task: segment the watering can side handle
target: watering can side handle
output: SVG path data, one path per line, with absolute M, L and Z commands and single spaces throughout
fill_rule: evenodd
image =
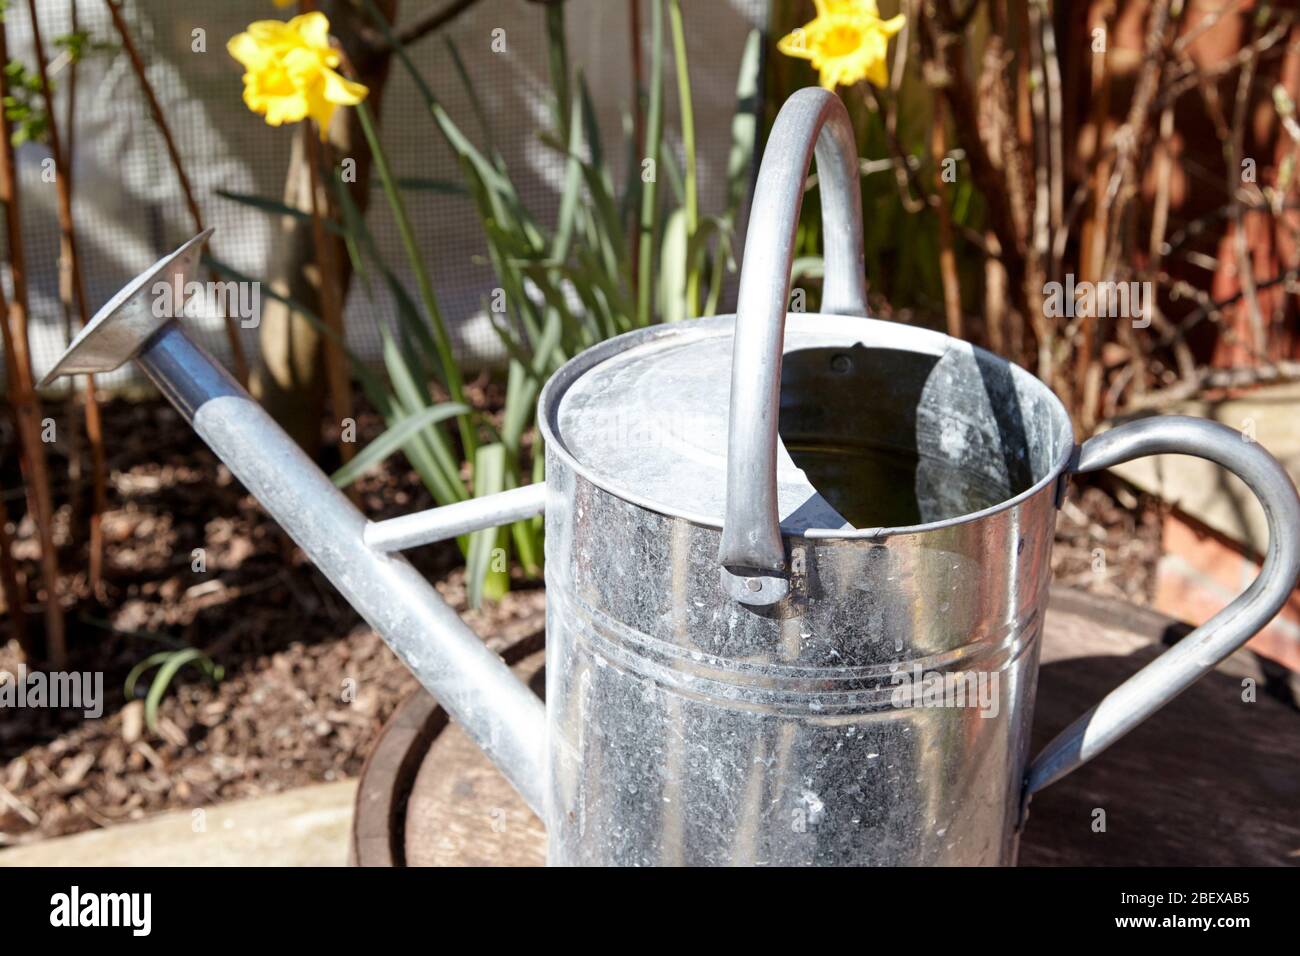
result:
M 363 542 L 378 552 L 394 552 L 449 539 L 484 529 L 503 526 L 542 514 L 545 509 L 547 490 L 544 481 L 380 521 L 368 521 L 363 532 Z
M 1032 762 L 1026 775 L 1025 799 L 1056 781 L 1096 756 L 1196 681 L 1267 625 L 1288 600 L 1300 574 L 1300 501 L 1288 473 L 1273 456 L 1235 430 L 1215 422 L 1183 416 L 1167 416 L 1128 423 L 1090 439 L 1080 448 L 1073 473 L 1091 472 L 1152 454 L 1189 454 L 1226 467 L 1246 483 L 1264 508 L 1269 530 L 1267 553 L 1258 577 L 1232 603 L 1116 688 L 1059 734 Z
M 855 138 L 847 110 L 837 96 L 817 87 L 797 91 L 781 109 L 762 157 L 748 224 L 737 304 L 730 397 L 725 519 L 719 556 L 723 588 L 735 601 L 760 606 L 776 603 L 789 591 L 779 521 L 776 478 L 777 427 L 784 333 L 795 242 L 807 174 L 815 153 L 821 194 L 825 247 L 824 314 L 867 315 L 859 170 Z

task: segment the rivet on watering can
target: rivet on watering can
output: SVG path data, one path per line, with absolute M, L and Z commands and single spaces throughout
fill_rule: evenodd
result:
M 747 578 L 745 581 L 745 587 L 752 592 L 756 592 L 761 591 L 762 585 L 761 581 L 756 578 Z

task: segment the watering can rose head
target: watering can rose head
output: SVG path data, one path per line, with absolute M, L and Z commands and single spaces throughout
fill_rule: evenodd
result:
M 251 23 L 246 31 L 233 37 L 227 44 L 228 52 L 245 67 L 243 101 L 253 111 L 264 116 L 268 125 L 277 126 L 309 118 L 315 121 L 324 140 L 333 115 L 338 106 L 349 106 L 359 104 L 369 92 L 365 85 L 348 80 L 336 71 L 342 57 L 329 43 L 329 20 L 318 11 L 291 18 L 288 22 L 264 20 Z
M 779 40 L 778 48 L 784 55 L 808 60 L 819 71 L 821 87 L 832 90 L 838 86 L 851 86 L 864 78 L 880 88 L 888 83 L 887 56 L 889 38 L 901 31 L 906 18 L 901 14 L 887 20 L 881 19 L 875 0 L 814 0 L 817 12 L 814 20 Z

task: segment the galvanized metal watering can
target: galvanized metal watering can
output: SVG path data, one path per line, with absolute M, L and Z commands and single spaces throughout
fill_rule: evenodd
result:
M 1011 864 L 1027 797 L 1091 759 L 1240 646 L 1279 611 L 1300 574 L 1300 504 L 1288 475 L 1263 449 L 1218 423 L 1166 417 L 1126 424 L 1076 447 L 1064 407 L 1040 381 L 994 355 L 934 332 L 866 319 L 857 159 L 848 117 L 838 99 L 820 90 L 802 90 L 781 110 L 761 165 L 748 232 L 737 315 L 650 328 L 604 342 L 567 363 L 544 388 L 538 414 L 546 445 L 546 483 L 378 523 L 367 521 L 264 412 L 174 321 L 154 316 L 152 284 L 194 270 L 203 234 L 138 278 L 102 310 L 50 373 L 103 372 L 133 358 L 512 782 L 549 828 L 549 861 L 562 864 Z M 1261 576 L 1225 610 L 1105 697 L 1031 761 L 1027 753 L 1056 512 L 1069 476 L 1155 453 L 1185 453 L 1213 460 L 1237 473 L 1261 499 L 1271 527 Z M 547 703 L 544 708 L 399 554 L 400 550 L 544 512 L 546 517 Z M 815 150 L 826 240 L 823 314 L 786 314 L 793 244 L 805 178 Z

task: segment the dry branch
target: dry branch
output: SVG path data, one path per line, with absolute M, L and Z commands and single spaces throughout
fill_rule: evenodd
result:
M 46 448 L 41 436 L 42 407 L 35 391 L 28 330 L 29 318 L 25 260 L 17 171 L 9 119 L 0 109 L 0 203 L 4 204 L 13 297 L 2 310 L 4 317 L 4 345 L 9 361 L 9 396 L 16 418 L 23 451 L 22 459 L 25 484 L 40 546 L 40 563 L 46 591 L 44 610 L 46 653 L 56 668 L 66 661 L 65 619 L 60 598 L 60 576 L 53 534 L 53 501 Z M 7 36 L 4 20 L 0 17 L 0 64 L 8 63 Z M 0 101 L 8 95 L 8 79 L 0 69 Z
M 1300 381 L 1300 361 L 1281 361 L 1262 366 L 1229 369 L 1209 368 L 1199 369 L 1192 378 L 1181 380 L 1175 385 L 1143 395 L 1128 403 L 1125 409 L 1129 412 L 1162 408 L 1194 398 L 1208 390 L 1221 389 L 1237 389 L 1261 385 Z
M 155 91 L 147 76 L 147 70 L 135 44 L 118 0 L 105 0 L 117 33 L 148 104 L 151 116 L 162 138 L 185 201 L 196 234 L 203 232 L 206 227 L 180 153 Z M 235 316 L 224 316 L 226 334 L 238 380 L 244 385 L 248 385 L 248 367 Z M 218 276 L 211 272 L 214 281 Z
M 61 147 L 53 96 L 39 23 L 36 0 L 27 0 L 32 30 L 34 52 L 44 105 L 48 118 L 49 142 L 55 166 L 57 203 L 60 232 L 60 267 L 69 269 L 71 293 L 76 300 L 82 327 L 88 324 L 89 319 L 83 278 L 78 257 L 72 209 L 71 182 L 68 176 L 67 158 Z M 88 577 L 92 592 L 97 592 L 102 581 L 103 553 L 102 517 L 107 507 L 107 472 L 103 441 L 101 416 L 93 375 L 87 375 L 85 393 L 85 421 L 92 459 L 93 509 L 90 522 Z
M 945 100 L 955 128 L 968 132 L 963 142 L 973 181 L 986 200 L 990 232 L 996 237 L 1000 266 L 1006 272 L 1008 288 L 1023 315 L 1029 316 L 1030 309 L 1025 287 L 1026 271 L 1024 233 L 1018 226 L 1009 183 L 990 152 L 999 145 L 986 139 L 987 123 L 982 124 L 967 66 L 961 19 L 948 0 L 933 0 L 917 32 L 929 82 Z M 969 135 L 969 131 L 979 131 L 979 135 Z

